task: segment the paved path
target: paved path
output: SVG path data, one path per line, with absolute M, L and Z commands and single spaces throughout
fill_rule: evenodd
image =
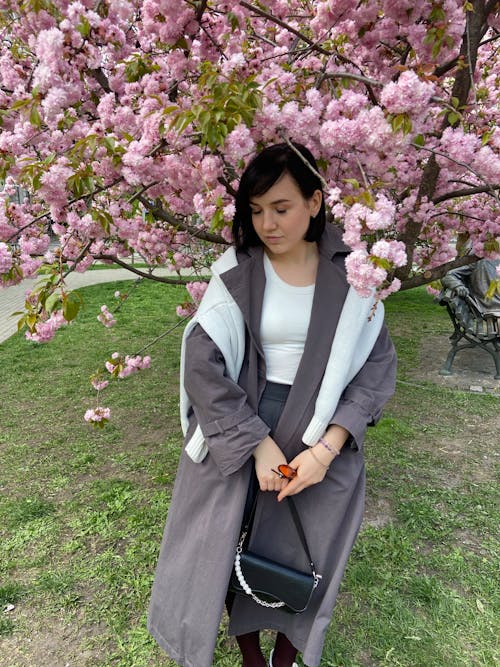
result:
M 27 291 L 32 289 L 35 284 L 40 279 L 27 279 L 17 285 L 5 288 L 0 288 L 0 344 L 16 332 L 18 316 L 12 317 L 12 313 L 18 311 L 22 311 L 24 307 L 25 295 Z M 68 275 L 66 282 L 70 289 L 75 289 L 91 285 L 122 280 L 133 280 L 138 277 L 126 269 L 101 269 L 82 273 L 78 273 L 74 272 Z M 154 272 L 158 275 L 169 275 L 168 269 L 159 269 Z

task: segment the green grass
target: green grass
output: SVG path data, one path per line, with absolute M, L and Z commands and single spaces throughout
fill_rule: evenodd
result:
M 147 603 L 180 449 L 180 431 L 177 412 L 180 328 L 152 347 L 153 368 L 110 385 L 102 394 L 102 403 L 112 408 L 112 420 L 103 431 L 84 424 L 83 414 L 96 400 L 88 378 L 112 352 L 133 353 L 176 322 L 175 305 L 186 298 L 184 289 L 142 282 L 120 309 L 117 326 L 109 331 L 95 321 L 101 303 L 114 304 L 114 290 L 127 291 L 131 282 L 102 285 L 82 290 L 86 308 L 74 324 L 59 332 L 51 344 L 40 346 L 14 336 L 0 346 L 4 398 L 0 407 L 0 667 L 70 663 L 78 667 L 174 667 L 149 636 L 145 626 Z M 377 427 L 369 430 L 366 448 L 368 485 L 367 518 L 351 556 L 326 644 L 321 667 L 492 667 L 499 664 L 498 641 L 498 490 L 493 448 L 499 438 L 492 425 L 498 412 L 498 397 L 447 390 L 427 382 L 414 383 L 410 375 L 416 364 L 424 336 L 449 331 L 446 313 L 422 290 L 392 296 L 387 305 L 387 320 L 400 355 L 398 390 Z M 213 662 L 218 667 L 234 667 L 239 664 L 237 648 L 222 625 Z M 484 437 L 476 438 L 468 421 L 480 420 Z

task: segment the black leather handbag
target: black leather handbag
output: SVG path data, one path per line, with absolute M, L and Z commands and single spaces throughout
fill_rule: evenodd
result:
M 291 512 L 299 537 L 308 559 L 310 566 L 310 572 L 303 572 L 247 550 L 246 546 L 256 506 L 256 499 L 253 505 L 250 516 L 243 529 L 236 551 L 234 566 L 229 587 L 229 591 L 250 596 L 259 605 L 270 608 L 279 608 L 290 613 L 296 614 L 302 612 L 307 608 L 314 590 L 318 585 L 321 575 L 317 574 L 313 563 L 295 504 L 290 496 L 286 500 Z

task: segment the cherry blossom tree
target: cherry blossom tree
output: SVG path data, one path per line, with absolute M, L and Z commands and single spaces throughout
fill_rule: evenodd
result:
M 210 0 L 0 0 L 0 179 L 4 185 L 0 201 L 0 273 L 3 285 L 10 285 L 43 270 L 43 281 L 28 298 L 22 323 L 33 340 L 48 341 L 60 325 L 76 317 L 80 300 L 64 287 L 68 271 L 85 271 L 97 260 L 128 266 L 134 273 L 166 282 L 185 282 L 181 268 L 200 275 L 230 240 L 234 193 L 242 170 L 257 148 L 276 141 L 304 142 L 318 158 L 330 214 L 345 230 L 344 239 L 354 249 L 348 260 L 348 280 L 363 294 L 375 287 L 382 299 L 393 291 L 430 283 L 450 269 L 482 257 L 500 257 L 500 131 L 498 127 L 500 75 L 500 1 L 494 0 L 263 0 L 258 2 Z M 98 318 L 108 327 L 115 321 L 105 305 Z M 169 266 L 175 274 L 170 277 L 154 276 L 157 266 Z M 130 360 L 114 364 L 117 373 L 141 364 Z M 196 302 L 204 286 L 197 282 L 189 287 Z M 126 259 L 138 255 L 147 268 L 136 268 Z

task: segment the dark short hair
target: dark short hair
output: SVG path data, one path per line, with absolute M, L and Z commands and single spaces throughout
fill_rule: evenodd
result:
M 248 165 L 241 178 L 238 190 L 235 199 L 235 212 L 232 229 L 233 239 L 238 250 L 245 250 L 253 246 L 263 245 L 253 227 L 250 203 L 251 198 L 265 193 L 286 173 L 293 178 L 305 199 L 310 199 L 316 190 L 323 192 L 321 180 L 288 143 L 281 143 L 267 147 L 255 156 Z M 307 231 L 303 239 L 310 242 L 319 241 L 324 231 L 326 219 L 325 205 L 323 196 L 320 209 L 316 216 L 312 217 Z M 318 173 L 318 168 L 314 157 L 306 147 L 297 143 L 292 144 L 313 168 Z

